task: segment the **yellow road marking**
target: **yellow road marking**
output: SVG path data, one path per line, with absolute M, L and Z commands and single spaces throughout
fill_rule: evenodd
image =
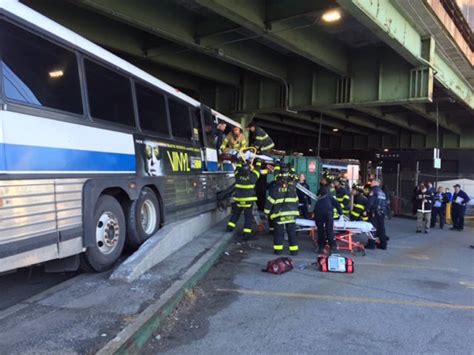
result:
M 451 309 L 456 310 L 461 310 L 474 311 L 474 306 L 454 304 L 450 304 L 431 302 L 425 302 L 405 300 L 400 300 L 365 297 L 354 297 L 304 293 L 296 293 L 278 292 L 264 291 L 240 289 L 218 289 L 215 291 L 226 293 L 236 293 L 244 295 L 267 297 L 281 297 L 303 299 L 307 299 L 342 302 L 359 303 L 384 304 L 409 306 L 429 308 Z
M 407 256 L 414 259 L 423 260 L 430 260 L 430 257 L 426 255 L 422 254 L 407 254 Z
M 459 283 L 467 288 L 474 289 L 474 282 L 459 281 L 461 282 Z

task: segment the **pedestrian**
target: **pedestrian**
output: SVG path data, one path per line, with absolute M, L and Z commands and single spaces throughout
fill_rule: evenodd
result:
M 416 229 L 416 233 L 429 233 L 429 230 L 431 222 L 432 204 L 434 195 L 424 184 L 420 184 L 419 188 L 417 189 L 416 198 L 417 220 Z
M 247 147 L 247 142 L 244 135 L 243 136 L 241 129 L 236 126 L 232 128 L 232 132 L 231 132 L 227 135 L 223 141 L 219 149 L 223 152 L 230 151 L 232 153 L 239 150 Z
M 308 206 L 309 205 L 311 204 L 310 197 L 303 192 L 299 190 L 297 190 L 298 200 L 299 198 L 298 204 L 298 208 L 302 217 L 305 219 L 309 219 Z M 310 188 L 306 181 L 306 178 L 304 174 L 300 174 L 299 179 L 299 184 L 308 190 L 310 190 Z
M 364 187 L 359 185 L 354 184 L 351 193 L 353 197 L 353 205 L 352 210 L 350 214 L 350 221 L 368 221 L 368 216 L 367 209 L 368 199 L 364 195 Z
M 454 187 L 454 192 L 453 196 L 451 209 L 451 213 L 453 224 L 452 230 L 462 231 L 464 228 L 464 216 L 466 211 L 466 207 L 469 201 L 470 201 L 470 197 L 462 190 L 460 185 L 456 184 Z
M 251 134 L 252 144 L 257 150 L 257 153 L 261 153 L 264 154 L 268 153 L 273 149 L 275 145 L 273 141 L 269 135 L 261 128 L 257 126 L 253 121 L 248 124 L 247 128 Z
M 297 255 L 299 248 L 296 239 L 296 229 L 295 218 L 299 215 L 298 206 L 298 198 L 296 190 L 296 185 L 293 179 L 288 176 L 288 168 L 286 164 L 282 164 L 279 174 L 272 189 L 268 195 L 264 211 L 274 228 L 274 232 L 273 249 L 275 254 L 281 254 L 284 248 L 283 242 L 285 229 L 288 235 L 289 250 L 291 255 Z
M 259 171 L 255 170 L 248 162 L 239 163 L 235 173 L 235 181 L 234 202 L 232 208 L 232 213 L 227 225 L 227 231 L 231 231 L 234 230 L 242 212 L 244 213 L 244 221 L 243 236 L 248 238 L 252 236 L 252 228 L 253 216 L 252 212 L 253 208 L 253 203 L 257 201 L 257 197 L 255 187 L 257 181 L 260 175 Z
M 436 191 L 432 183 L 433 182 L 428 182 L 427 184 L 427 188 L 428 192 L 433 194 L 433 196 L 436 192 Z
M 318 245 L 320 254 L 324 253 L 325 244 L 328 243 L 330 247 L 329 254 L 336 246 L 333 227 L 334 223 L 334 210 L 338 215 L 342 216 L 342 209 L 340 204 L 335 199 L 335 198 L 331 192 L 330 177 L 324 174 L 321 179 L 320 188 L 317 194 L 317 199 L 314 210 L 314 218 L 316 223 L 318 236 Z
M 376 230 L 376 237 L 379 241 L 379 248 L 385 250 L 387 249 L 387 238 L 385 230 L 385 214 L 387 207 L 387 201 L 385 193 L 382 191 L 380 186 L 381 182 L 379 179 L 374 179 L 371 184 L 372 188 L 371 192 L 369 194 L 367 208 L 369 215 L 369 221 L 372 223 Z M 376 245 L 374 239 L 369 239 L 369 240 L 366 246 L 367 249 L 375 249 Z
M 446 188 L 445 193 L 449 201 L 447 202 L 449 203 L 453 202 L 452 201 L 453 196 L 452 193 L 451 193 L 449 188 Z
M 443 229 L 444 225 L 446 222 L 445 217 L 446 219 L 446 207 L 449 199 L 445 192 L 443 187 L 439 185 L 438 190 L 434 196 L 432 208 L 431 223 L 430 228 L 434 228 L 439 217 L 439 223 L 440 229 Z

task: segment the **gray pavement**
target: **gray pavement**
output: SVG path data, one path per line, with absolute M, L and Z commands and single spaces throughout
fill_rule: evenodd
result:
M 294 262 L 301 268 L 280 276 L 262 273 L 261 269 L 271 257 L 271 238 L 266 234 L 249 243 L 235 243 L 220 263 L 216 265 L 196 289 L 191 300 L 185 301 L 148 345 L 143 353 L 190 354 L 249 354 L 378 353 L 451 353 L 474 354 L 474 250 L 468 247 L 474 243 L 474 229 L 468 229 L 463 232 L 435 229 L 429 234 L 415 234 L 415 221 L 404 219 L 387 220 L 387 230 L 391 238 L 388 250 L 368 250 L 366 256 L 355 256 L 355 274 L 321 273 L 309 264 L 317 257 L 306 234 L 300 236 L 302 251 Z
M 14 305 L 0 311 L 0 354 L 86 354 L 95 353 L 110 341 L 123 329 L 131 324 L 166 294 L 170 287 L 183 278 L 201 257 L 223 240 L 225 222 L 217 225 L 204 233 L 140 277 L 132 283 L 110 280 L 109 277 L 112 271 L 98 274 L 81 274 L 55 286 L 26 299 L 18 299 Z

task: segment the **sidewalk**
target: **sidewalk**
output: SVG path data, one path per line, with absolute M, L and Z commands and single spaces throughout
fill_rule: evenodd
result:
M 0 354 L 50 354 L 95 353 L 106 346 L 106 353 L 127 348 L 134 349 L 137 341 L 145 341 L 141 330 L 152 332 L 159 323 L 180 299 L 187 289 L 192 288 L 222 254 L 233 233 L 224 233 L 226 221 L 222 221 L 153 268 L 131 283 L 109 280 L 110 272 L 98 274 L 82 274 L 38 295 L 17 304 L 0 312 Z M 115 338 L 120 333 L 122 338 Z

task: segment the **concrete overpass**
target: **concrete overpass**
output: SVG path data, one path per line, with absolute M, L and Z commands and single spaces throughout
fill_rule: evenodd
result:
M 439 123 L 439 147 L 449 149 L 474 148 L 474 76 L 473 33 L 465 19 L 452 6 L 455 0 L 272 0 L 159 0 L 66 0 L 23 0 L 26 4 L 97 43 L 109 49 L 204 103 L 245 122 L 254 118 L 272 134 L 280 147 L 305 152 L 316 149 L 321 129 L 321 149 L 331 154 L 358 157 L 375 151 L 434 148 L 437 144 L 436 127 Z M 323 21 L 322 16 L 335 9 L 342 17 L 332 22 Z

